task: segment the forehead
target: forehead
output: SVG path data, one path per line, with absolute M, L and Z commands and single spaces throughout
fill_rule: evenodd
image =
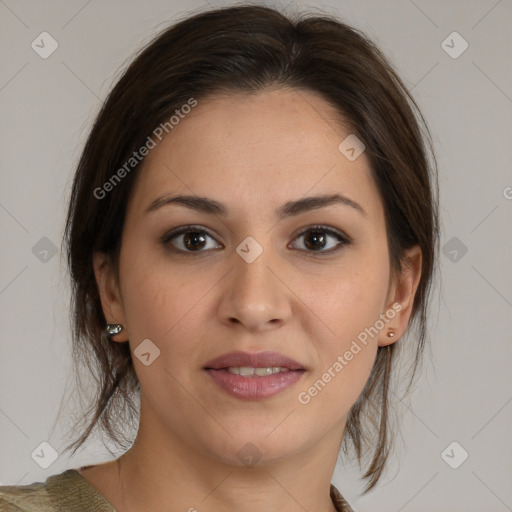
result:
M 267 205 L 273 212 L 277 204 L 308 195 L 327 194 L 338 192 L 366 205 L 370 214 L 379 215 L 381 207 L 377 189 L 372 178 L 368 161 L 364 153 L 352 162 L 339 151 L 339 145 L 351 132 L 336 109 L 316 94 L 292 89 L 265 90 L 256 94 L 226 94 L 213 96 L 198 103 L 147 156 L 137 180 L 132 207 L 141 211 L 161 193 L 182 192 L 209 196 L 242 211 L 265 211 Z

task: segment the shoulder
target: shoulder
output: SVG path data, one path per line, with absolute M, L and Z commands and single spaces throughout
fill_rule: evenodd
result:
M 0 486 L 0 512 L 39 511 L 44 512 L 57 510 L 53 504 L 44 482 L 36 482 L 28 485 L 24 485 Z
M 76 469 L 69 469 L 61 473 L 48 477 L 45 482 L 37 482 L 27 485 L 0 486 L 0 512 L 55 512 L 63 510 L 69 512 L 78 511 L 82 512 L 93 511 L 116 512 L 94 488 L 89 485 Z

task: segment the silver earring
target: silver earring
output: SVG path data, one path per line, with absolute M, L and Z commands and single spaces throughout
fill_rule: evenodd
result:
M 107 336 L 111 336 L 119 334 L 122 330 L 122 328 L 123 328 L 121 324 L 107 324 L 106 331 Z

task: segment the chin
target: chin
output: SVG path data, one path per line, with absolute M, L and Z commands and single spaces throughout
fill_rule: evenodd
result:
M 208 444 L 207 448 L 213 457 L 225 464 L 240 467 L 267 466 L 292 456 L 308 443 L 306 439 L 298 439 L 290 436 L 288 432 L 284 432 L 279 436 L 275 430 L 269 437 L 268 433 L 273 429 L 252 429 L 248 428 L 245 435 L 239 428 L 233 437 L 225 437 L 213 446 L 211 445 L 212 438 L 205 440 Z M 301 437 L 306 436 L 307 433 L 301 431 Z M 280 423 L 276 421 L 276 426 Z

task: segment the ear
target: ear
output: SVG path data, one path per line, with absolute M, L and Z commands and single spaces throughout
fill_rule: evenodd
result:
M 122 342 L 128 341 L 128 334 L 124 312 L 124 309 L 118 285 L 110 259 L 106 254 L 97 252 L 93 254 L 93 265 L 94 273 L 100 296 L 103 313 L 108 323 L 117 323 L 123 325 L 123 330 L 118 334 L 109 338 L 113 341 Z
M 412 311 L 416 291 L 420 280 L 422 268 L 422 255 L 420 246 L 416 245 L 406 251 L 401 272 L 393 278 L 388 295 L 385 313 L 389 319 L 393 311 L 395 313 L 384 328 L 379 332 L 378 343 L 379 346 L 387 346 L 399 340 L 404 334 L 407 328 Z M 388 333 L 393 333 L 392 337 L 388 336 Z

